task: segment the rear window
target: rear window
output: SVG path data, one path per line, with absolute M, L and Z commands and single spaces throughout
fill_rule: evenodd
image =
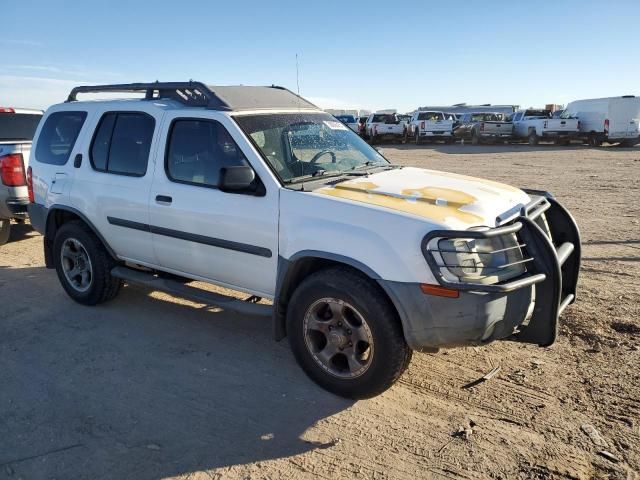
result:
M 355 117 L 351 115 L 340 115 L 336 116 L 337 119 L 344 123 L 355 123 L 356 121 Z
M 373 117 L 372 122 L 375 123 L 398 123 L 398 121 L 396 115 L 392 114 L 375 114 Z
M 42 117 L 42 114 L 0 113 L 0 141 L 15 140 L 32 140 L 39 122 Z
M 418 115 L 418 120 L 423 121 L 431 121 L 444 120 L 444 114 L 441 112 L 420 112 Z
M 76 141 L 78 135 L 86 118 L 87 113 L 82 111 L 66 111 L 53 113 L 48 116 L 43 126 L 37 141 L 36 152 L 36 158 L 39 162 L 54 165 L 64 165 L 68 160 Z
M 147 169 L 149 154 L 156 121 L 151 116 L 141 112 L 110 112 L 103 115 L 101 119 L 92 143 L 90 155 L 91 164 L 95 170 L 109 173 L 133 176 L 144 176 Z

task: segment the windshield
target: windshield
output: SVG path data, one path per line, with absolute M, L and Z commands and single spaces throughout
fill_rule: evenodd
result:
M 40 114 L 0 113 L 0 141 L 13 140 L 32 140 L 39 122 L 43 115 Z
M 238 116 L 234 118 L 245 133 L 249 136 L 284 183 L 295 183 L 301 177 L 326 175 L 331 176 L 349 172 L 370 166 L 387 166 L 388 162 L 375 150 L 350 129 L 327 114 L 317 113 L 287 113 L 285 114 L 265 114 Z

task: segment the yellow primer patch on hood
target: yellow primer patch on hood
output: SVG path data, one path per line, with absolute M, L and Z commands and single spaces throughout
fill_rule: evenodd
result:
M 426 187 L 419 189 L 406 189 L 397 194 L 377 190 L 379 186 L 371 182 L 349 181 L 333 187 L 327 187 L 314 191 L 317 193 L 350 200 L 366 203 L 420 216 L 433 221 L 446 222 L 447 219 L 454 218 L 465 223 L 474 224 L 479 224 L 483 223 L 483 217 L 459 209 L 475 202 L 476 198 L 461 191 L 451 189 Z
M 526 205 L 529 201 L 528 195 L 521 190 L 511 186 L 488 180 L 449 173 L 410 167 L 405 167 L 400 169 L 390 170 L 339 183 L 332 187 L 322 187 L 313 193 L 379 206 L 425 218 L 433 222 L 449 224 L 454 228 L 468 228 L 472 226 L 495 226 L 497 216 L 512 210 L 519 205 Z

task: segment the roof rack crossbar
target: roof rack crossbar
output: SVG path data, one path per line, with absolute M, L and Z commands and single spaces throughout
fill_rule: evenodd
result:
M 179 102 L 189 106 L 196 106 L 205 107 L 218 110 L 230 110 L 230 107 L 207 86 L 200 82 L 190 81 L 188 82 L 163 82 L 122 84 L 87 86 L 80 86 L 73 88 L 67 98 L 66 102 L 70 102 L 77 101 L 77 97 L 78 93 L 134 93 L 145 92 L 145 100 L 150 100 L 162 98 L 168 98 Z

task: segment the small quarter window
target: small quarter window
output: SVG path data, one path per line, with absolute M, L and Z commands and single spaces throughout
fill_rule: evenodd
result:
M 167 146 L 166 169 L 167 176 L 173 181 L 210 187 L 217 187 L 219 183 L 219 176 L 221 168 L 225 167 L 249 165 L 245 156 L 225 128 L 218 121 L 191 119 L 180 119 L 173 122 Z
M 128 112 L 109 112 L 102 117 L 93 140 L 90 157 L 93 169 L 105 172 L 133 176 L 144 176 L 147 169 L 149 155 L 155 124 L 154 118 L 144 113 Z
M 56 165 L 64 165 L 68 160 L 72 151 L 79 133 L 87 116 L 87 112 L 75 111 L 67 111 L 63 112 L 55 112 L 48 116 L 42 128 L 37 142 L 36 151 L 36 160 L 42 163 Z

